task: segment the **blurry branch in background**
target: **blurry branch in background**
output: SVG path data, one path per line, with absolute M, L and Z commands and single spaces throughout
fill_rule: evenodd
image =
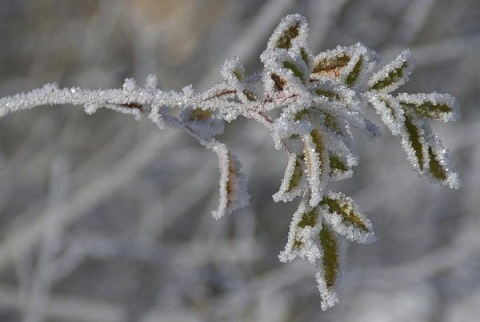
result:
M 365 115 L 366 108 L 373 108 L 392 135 L 400 137 L 401 144 L 412 167 L 421 176 L 425 176 L 432 182 L 456 189 L 461 185 L 458 175 L 453 168 L 447 150 L 431 127 L 432 122 L 447 122 L 459 119 L 460 113 L 456 99 L 445 93 L 418 94 L 396 93 L 397 89 L 407 82 L 414 67 L 414 60 L 409 50 L 405 50 L 390 63 L 375 71 L 380 55 L 360 43 L 347 47 L 338 47 L 315 55 L 307 44 L 308 25 L 304 17 L 297 14 L 285 17 L 271 35 L 266 50 L 259 56 L 265 68 L 259 73 L 248 76 L 238 57 L 229 58 L 220 69 L 223 82 L 201 92 L 196 92 L 190 85 L 178 92 L 159 89 L 155 76 L 149 75 L 144 86 L 140 86 L 132 79 L 126 79 L 122 89 L 86 90 L 75 87 L 62 89 L 56 84 L 49 84 L 25 94 L 20 94 L 0 99 L 0 115 L 47 105 L 81 105 L 89 115 L 104 107 L 122 113 L 130 114 L 138 118 L 145 117 L 162 129 L 169 128 L 182 130 L 218 156 L 220 174 L 219 205 L 212 215 L 217 219 L 247 205 L 249 201 L 246 180 L 239 161 L 226 145 L 216 139 L 223 133 L 225 122 L 235 121 L 239 116 L 257 121 L 269 131 L 276 149 L 285 152 L 288 162 L 279 190 L 272 198 L 276 201 L 290 202 L 300 196 L 301 201 L 292 219 L 287 244 L 279 256 L 281 262 L 289 262 L 299 257 L 315 265 L 315 276 L 322 301 L 321 306 L 324 311 L 338 302 L 337 289 L 343 270 L 345 240 L 367 245 L 375 240 L 372 224 L 352 198 L 342 193 L 327 190 L 329 183 L 350 178 L 359 160 L 353 138 L 352 128 L 370 138 L 379 138 L 380 129 Z M 168 132 L 160 143 L 156 137 L 135 150 L 125 160 L 73 196 L 70 202 L 63 203 L 19 232 L 12 232 L 0 248 L 0 267 L 28 252 L 42 237 L 45 227 L 54 222 L 58 233 L 94 205 L 112 193 L 123 183 L 130 181 L 138 170 L 169 140 Z M 33 291 L 31 313 L 39 309 L 38 298 Z M 274 2 L 278 12 L 290 2 Z M 55 243 L 46 240 L 43 246 L 47 249 Z M 44 255 L 48 259 L 55 252 L 45 251 Z M 49 285 L 36 285 L 43 289 Z M 253 42 L 247 48 L 255 47 Z

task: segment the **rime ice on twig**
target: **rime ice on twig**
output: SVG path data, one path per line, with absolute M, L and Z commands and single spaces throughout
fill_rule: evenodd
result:
M 300 196 L 299 209 L 293 214 L 286 246 L 279 256 L 281 261 L 288 262 L 297 257 L 307 260 L 316 266 L 315 276 L 322 301 L 322 309 L 326 309 L 338 302 L 337 289 L 343 270 L 343 244 L 345 240 L 366 244 L 374 241 L 373 225 L 360 211 L 353 199 L 341 193 L 325 192 L 329 182 L 350 178 L 358 161 L 351 128 L 355 128 L 369 137 L 380 137 L 379 128 L 364 115 L 368 104 L 372 106 L 393 135 L 398 136 L 412 166 L 418 173 L 434 182 L 453 188 L 460 188 L 459 175 L 453 169 L 448 152 L 430 125 L 431 121 L 447 122 L 460 119 L 460 112 L 456 100 L 448 94 L 395 94 L 396 90 L 407 82 L 414 66 L 412 54 L 407 50 L 378 71 L 373 72 L 379 59 L 378 54 L 359 43 L 346 47 L 342 46 L 314 55 L 307 45 L 308 24 L 304 17 L 296 14 L 285 17 L 274 31 L 260 59 L 265 68 L 259 73 L 249 77 L 237 56 L 227 60 L 222 67 L 221 74 L 224 81 L 203 92 L 196 93 L 192 86 L 186 86 L 180 92 L 160 90 L 155 76 L 149 75 L 144 86 L 140 86 L 132 79 L 126 79 L 122 88 L 105 90 L 61 89 L 54 83 L 26 93 L 0 99 L 0 116 L 44 105 L 81 105 L 89 115 L 103 107 L 138 117 L 144 116 L 162 128 L 172 128 L 184 131 L 217 154 L 220 172 L 219 206 L 212 216 L 216 219 L 248 204 L 247 184 L 238 160 L 218 138 L 223 133 L 225 121 L 230 122 L 241 116 L 255 120 L 269 129 L 276 149 L 285 151 L 288 157 L 287 167 L 278 192 L 273 195 L 274 200 L 288 202 Z

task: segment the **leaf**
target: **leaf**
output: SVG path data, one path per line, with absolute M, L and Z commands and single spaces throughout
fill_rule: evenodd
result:
M 374 74 L 368 83 L 370 90 L 381 91 L 385 93 L 389 93 L 395 90 L 399 87 L 407 82 L 412 71 L 414 67 L 414 60 L 412 55 L 409 50 L 405 50 L 391 62 Z
M 321 224 L 319 220 L 317 208 L 308 206 L 308 197 L 304 195 L 297 210 L 294 214 L 291 221 L 287 243 L 284 250 L 278 255 L 281 262 L 290 262 L 298 256 L 303 259 L 307 259 L 309 262 L 314 263 L 321 257 L 321 253 L 318 247 L 318 234 Z
M 388 95 L 372 95 L 372 93 L 368 93 L 367 96 L 369 101 L 374 108 L 376 112 L 381 118 L 384 124 L 386 125 L 393 135 L 400 135 L 404 130 L 404 125 L 405 121 L 404 112 L 400 104 L 397 99 L 392 96 Z
M 239 57 L 235 56 L 226 60 L 222 66 L 220 71 L 221 75 L 226 82 L 231 85 L 236 85 L 242 82 L 245 78 L 245 68 L 240 62 Z
M 427 150 L 425 145 L 424 132 L 422 125 L 419 120 L 414 119 L 406 114 L 405 116 L 405 130 L 402 134 L 402 145 L 404 149 L 407 154 L 408 159 L 416 170 L 422 175 L 425 167 Z
M 200 108 L 201 107 L 197 107 L 190 112 L 188 119 L 189 122 L 205 121 L 213 116 L 213 112 L 209 110 L 205 110 Z
M 349 178 L 353 175 L 353 172 L 351 168 L 348 164 L 348 162 L 344 161 L 341 157 L 334 152 L 330 151 L 329 156 L 330 174 L 330 178 L 333 180 L 337 181 Z
M 445 122 L 458 120 L 460 117 L 460 112 L 458 104 L 455 98 L 448 94 L 430 93 L 432 94 L 410 94 L 402 93 L 397 96 L 398 101 L 407 112 L 414 114 L 418 117 L 430 119 Z
M 351 59 L 351 57 L 347 51 L 347 48 L 338 46 L 336 49 L 327 51 L 319 54 L 314 59 L 312 74 L 312 79 L 320 79 L 325 78 L 336 79 L 340 76 L 343 69 L 347 66 Z
M 266 93 L 282 91 L 288 86 L 294 86 L 298 88 L 304 88 L 307 81 L 308 81 L 309 69 L 300 56 L 293 56 L 284 51 L 265 51 L 260 57 L 265 67 L 263 77 Z
M 301 80 L 304 84 L 306 81 L 305 75 L 303 71 L 301 71 L 300 67 L 295 65 L 296 64 L 290 61 L 284 61 L 282 66 L 292 72 L 294 76 Z
M 300 48 L 304 48 L 306 43 L 306 38 L 308 29 L 308 25 L 306 19 L 302 16 L 298 14 L 292 14 L 294 15 L 289 15 L 283 18 L 280 23 L 274 31 L 271 36 L 268 42 L 267 50 L 277 49 L 294 50 L 300 50 Z
M 461 186 L 461 182 L 458 174 L 453 167 L 447 149 L 443 147 L 443 145 L 439 138 L 434 134 L 428 125 L 423 125 L 426 133 L 426 139 L 428 158 L 428 166 L 426 172 L 432 182 L 446 186 L 452 189 L 459 189 Z
M 336 233 L 343 236 L 352 241 L 362 244 L 368 244 L 375 241 L 375 237 L 373 231 L 373 225 L 360 211 L 358 205 L 354 202 L 352 198 L 348 197 L 341 193 L 335 193 L 331 192 L 324 196 L 320 204 L 325 222 L 329 224 Z
M 313 81 L 309 88 L 311 93 L 317 96 L 326 98 L 330 103 L 339 104 L 343 104 L 346 108 L 355 110 L 359 109 L 360 102 L 355 92 L 343 84 L 330 80 L 317 80 Z
M 312 66 L 313 60 L 312 54 L 308 48 L 304 47 L 303 47 L 301 48 L 300 49 L 300 56 L 302 60 L 308 68 L 310 72 L 310 70 Z
M 338 283 L 341 273 L 341 249 L 340 242 L 333 230 L 328 227 L 327 225 L 323 224 L 319 233 L 318 236 L 319 243 L 322 255 L 320 259 L 317 260 L 316 265 L 316 272 L 315 276 L 322 300 L 321 305 L 323 311 L 335 305 L 338 301 L 338 299 L 335 288 Z
M 230 213 L 235 210 L 247 206 L 249 202 L 249 195 L 247 191 L 247 182 L 245 177 L 241 171 L 241 165 L 233 154 L 229 152 L 224 144 L 217 142 L 212 148 L 217 154 L 219 160 L 220 176 L 220 198 L 218 210 L 213 212 L 212 214 L 215 219 L 219 219 L 224 215 Z
M 246 89 L 245 74 L 245 70 L 244 66 L 240 62 L 237 56 L 232 58 L 225 61 L 221 69 L 221 74 L 226 83 L 234 89 L 235 89 L 237 95 L 240 100 L 245 103 L 256 101 L 256 98 L 252 91 Z
M 309 135 L 303 135 L 304 151 L 304 158 L 306 167 L 307 177 L 311 193 L 311 197 L 309 203 L 311 207 L 317 206 L 321 199 L 322 192 L 328 182 L 329 168 L 328 162 L 329 162 L 326 146 L 322 135 L 318 129 L 313 129 Z
M 274 83 L 274 87 L 276 91 L 282 91 L 285 87 L 287 82 L 278 75 L 274 73 L 273 72 L 270 76 L 270 77 Z
M 333 287 L 337 279 L 339 270 L 339 246 L 335 235 L 333 231 L 329 229 L 326 225 L 323 225 L 321 230 L 319 234 L 319 239 L 321 247 L 323 251 L 322 262 L 324 270 L 324 276 L 327 288 Z
M 314 80 L 325 78 L 336 80 L 350 87 L 356 87 L 373 68 L 376 64 L 378 59 L 377 54 L 360 43 L 358 43 L 352 46 L 346 47 L 339 46 L 335 49 L 324 52 L 315 57 L 311 78 Z
M 302 194 L 303 186 L 304 172 L 302 159 L 294 153 L 290 153 L 288 163 L 285 172 L 279 191 L 272 196 L 275 202 L 283 201 L 285 202 L 293 200 L 296 197 Z

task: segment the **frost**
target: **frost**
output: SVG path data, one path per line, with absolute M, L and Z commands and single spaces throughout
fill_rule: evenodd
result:
M 160 89 L 155 75 L 149 75 L 142 88 L 132 79 L 126 79 L 122 88 L 102 90 L 85 90 L 77 87 L 60 88 L 55 82 L 29 92 L 0 99 L 0 116 L 44 105 L 80 105 L 90 115 L 103 108 L 132 115 L 137 119 L 144 116 L 161 128 L 171 128 L 183 131 L 217 154 L 219 165 L 219 204 L 212 216 L 217 219 L 247 205 L 249 201 L 246 179 L 239 161 L 218 138 L 223 133 L 225 124 L 241 116 L 258 122 L 266 127 L 272 137 L 275 148 L 285 153 L 288 159 L 285 173 L 277 193 L 273 195 L 274 201 L 290 202 L 296 198 L 300 199 L 298 209 L 293 215 L 285 249 L 278 255 L 281 261 L 288 262 L 298 257 L 315 265 L 316 271 L 315 277 L 320 293 L 322 309 L 326 309 L 338 302 L 337 289 L 343 269 L 343 240 L 348 240 L 365 244 L 375 241 L 372 223 L 361 212 L 353 199 L 341 193 L 326 192 L 329 182 L 353 177 L 353 168 L 359 161 L 355 148 L 352 127 L 371 139 L 382 136 L 378 126 L 368 119 L 366 109 L 372 106 L 392 135 L 399 137 L 408 160 L 419 175 L 450 188 L 458 189 L 461 183 L 447 150 L 431 126 L 432 121 L 448 122 L 460 119 L 460 110 L 455 98 L 447 94 L 395 94 L 396 89 L 407 82 L 414 66 L 412 54 L 407 50 L 375 73 L 379 55 L 360 43 L 346 47 L 341 46 L 314 55 L 307 43 L 308 23 L 299 13 L 284 18 L 273 32 L 260 58 L 264 70 L 249 76 L 237 56 L 226 60 L 220 71 L 223 81 L 202 92 L 196 92 L 191 84 L 178 91 L 168 91 Z
M 153 74 L 149 74 L 146 79 L 145 86 L 146 89 L 149 90 L 153 91 L 157 89 L 158 85 L 158 81 L 157 76 Z
M 124 83 L 123 85 L 123 89 L 127 92 L 134 92 L 137 87 L 135 79 L 127 78 Z

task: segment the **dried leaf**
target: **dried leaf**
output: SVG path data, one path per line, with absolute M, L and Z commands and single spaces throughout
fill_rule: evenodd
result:
M 215 219 L 219 219 L 224 215 L 230 213 L 235 210 L 247 206 L 249 202 L 249 195 L 247 191 L 247 184 L 246 179 L 241 170 L 241 165 L 233 154 L 227 150 L 226 146 L 221 143 L 217 143 L 212 148 L 217 154 L 219 159 L 220 177 L 220 198 L 218 210 L 212 213 Z

